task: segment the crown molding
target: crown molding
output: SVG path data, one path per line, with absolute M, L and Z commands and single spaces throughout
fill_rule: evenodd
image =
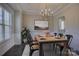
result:
M 62 10 L 65 10 L 69 8 L 73 5 L 73 3 L 69 3 L 71 4 L 68 4 L 63 7 L 59 9 L 54 12 L 53 16 L 55 16 L 62 12 L 64 11 Z M 75 4 L 75 3 L 74 2 L 74 4 Z

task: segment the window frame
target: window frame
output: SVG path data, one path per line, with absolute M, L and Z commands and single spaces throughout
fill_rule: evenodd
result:
M 5 7 L 1 6 L 0 7 L 1 9 L 2 7 L 2 24 L 0 24 L 2 27 L 2 38 L 3 38 L 1 42 L 0 40 L 0 43 L 2 43 L 10 39 L 11 39 L 11 35 L 9 36 L 9 39 L 5 39 L 5 27 L 8 26 L 9 28 L 9 33 L 11 34 L 11 27 L 11 23 L 10 23 L 12 19 L 12 13 L 9 12 Z M 4 13 L 5 9 L 9 14 L 9 24 L 7 26 L 5 23 Z M 11 18 L 10 19 L 10 17 L 11 17 Z
M 58 22 L 59 26 L 57 27 L 59 27 L 59 31 L 60 33 L 64 33 L 65 31 L 65 16 L 62 16 L 58 18 Z M 61 25 L 62 27 L 61 23 L 62 25 L 62 21 L 64 21 L 64 26 L 63 24 L 64 28 L 63 26 L 64 29 L 62 29 Z
M 4 18 L 4 32 L 5 32 L 5 27 L 8 26 L 9 28 L 9 34 L 11 34 L 10 29 L 11 31 L 10 25 L 11 27 L 10 22 L 10 15 L 11 13 L 7 10 L 6 9 L 3 11 L 7 11 L 9 14 L 9 24 L 7 24 L 9 25 L 5 24 L 5 15 Z M 5 34 L 5 33 L 4 33 L 4 37 L 6 37 Z M 9 40 L 7 39 L 3 38 L 5 39 L 3 40 Z M 5 13 L 4 12 L 4 14 L 5 14 Z M 11 36 L 10 35 L 10 37 L 11 37 Z M 10 38 L 9 37 L 9 39 L 10 39 Z

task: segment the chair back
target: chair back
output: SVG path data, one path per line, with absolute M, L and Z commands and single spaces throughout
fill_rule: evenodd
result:
M 57 36 L 57 33 L 54 33 L 55 36 Z
M 68 45 L 69 47 L 73 38 L 73 35 L 66 34 L 68 35 L 66 35 L 68 41 Z
M 22 29 L 21 34 L 21 42 L 24 43 L 26 43 L 24 41 L 27 37 L 27 31 L 26 27 Z
M 27 40 L 28 44 L 31 44 L 33 40 L 31 35 L 30 31 L 27 31 Z

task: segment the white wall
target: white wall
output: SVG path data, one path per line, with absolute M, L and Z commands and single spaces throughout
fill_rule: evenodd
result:
M 36 32 L 34 31 L 39 32 L 43 30 L 34 30 L 34 21 L 37 20 L 44 20 L 41 16 L 37 15 L 28 15 L 24 14 L 23 19 L 23 26 L 28 27 L 26 28 L 30 29 L 30 31 L 34 32 L 32 31 Z M 49 17 L 51 18 L 48 18 L 48 25 L 49 23 L 48 27 L 49 25 L 49 30 L 52 31 L 54 30 L 53 21 L 53 17 Z
M 1 43 L 0 43 L 0 55 L 3 55 L 5 52 L 8 51 L 8 49 L 10 49 L 14 45 L 14 19 L 12 20 L 12 25 L 11 26 L 12 26 L 12 30 L 11 30 L 11 33 L 12 35 L 11 35 L 11 39 L 7 40 Z M 9 12 L 11 12 L 12 13 L 12 16 L 14 16 L 14 11 L 7 4 L 0 4 L 2 6 L 8 10 L 9 10 Z M 14 18 L 14 17 L 13 17 Z
M 22 12 L 20 11 L 15 11 L 15 40 L 14 41 L 16 45 L 19 44 L 21 44 L 21 33 L 22 21 Z
M 74 38 L 71 44 L 71 45 L 75 50 L 79 50 L 79 4 L 71 4 L 67 6 L 62 9 L 62 11 L 60 11 L 55 15 L 54 16 L 54 31 L 57 32 L 58 32 L 58 17 L 65 16 L 65 31 L 66 29 L 65 33 L 67 34 L 71 34 L 75 37 Z

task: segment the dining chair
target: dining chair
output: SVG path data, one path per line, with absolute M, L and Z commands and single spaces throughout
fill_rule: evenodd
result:
M 70 50 L 71 52 L 71 48 L 70 45 L 73 38 L 73 36 L 69 34 L 65 35 L 67 38 L 67 43 L 66 48 Z M 64 48 L 64 44 L 60 44 L 62 43 L 56 45 L 58 45 L 60 49 L 60 55 L 62 55 L 62 52 Z
M 55 50 L 56 51 L 55 47 L 56 49 L 56 43 L 53 43 L 53 52 Z M 58 33 L 53 33 L 55 37 L 56 36 L 57 36 Z
M 33 52 L 37 50 L 39 50 L 39 45 L 37 41 L 33 41 L 33 39 L 29 31 L 28 31 L 27 35 L 27 39 L 30 49 L 29 57 L 30 56 L 32 56 Z
M 25 40 L 27 36 L 26 33 L 26 26 L 21 32 L 21 42 L 24 43 L 25 43 L 24 40 L 24 38 Z
M 66 36 L 68 40 L 67 47 L 67 49 L 69 49 L 71 53 L 72 56 L 72 51 L 73 49 L 70 45 L 72 41 L 73 37 L 73 35 L 71 35 L 67 34 Z
M 54 33 L 54 36 L 57 36 L 57 33 Z

